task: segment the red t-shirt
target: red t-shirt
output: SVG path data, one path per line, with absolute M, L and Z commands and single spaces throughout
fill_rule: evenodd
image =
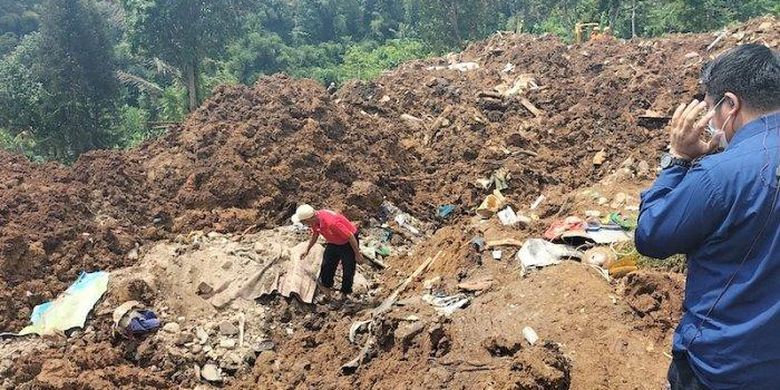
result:
M 329 210 L 320 210 L 315 212 L 319 223 L 311 228 L 313 232 L 318 233 L 329 243 L 337 245 L 343 245 L 349 243 L 349 237 L 357 232 L 357 228 L 344 216 Z

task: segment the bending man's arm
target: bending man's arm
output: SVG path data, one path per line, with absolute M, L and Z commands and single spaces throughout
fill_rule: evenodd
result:
M 349 238 L 349 242 L 354 252 L 356 261 L 358 263 L 363 264 L 364 262 L 362 255 L 360 251 L 359 245 L 356 238 L 354 234 L 351 234 Z
M 305 251 L 301 256 L 301 258 L 305 258 L 309 253 L 311 249 L 316 243 L 318 239 L 320 234 L 316 232 L 312 232 L 308 245 Z

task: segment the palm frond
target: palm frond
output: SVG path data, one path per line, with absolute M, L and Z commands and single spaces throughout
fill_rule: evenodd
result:
M 131 86 L 137 88 L 142 91 L 149 93 L 151 95 L 157 95 L 162 94 L 164 90 L 158 85 L 139 76 L 120 70 L 116 71 L 116 77 L 119 81 L 125 85 Z

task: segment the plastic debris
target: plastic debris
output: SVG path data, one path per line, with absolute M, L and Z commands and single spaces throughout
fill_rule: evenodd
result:
M 533 210 L 537 209 L 546 198 L 544 195 L 539 195 L 539 197 L 530 205 L 530 209 Z
M 634 256 L 630 256 L 621 259 L 613 263 L 609 267 L 609 276 L 616 278 L 620 278 L 638 269 L 636 262 L 636 258 Z
M 455 311 L 469 305 L 470 299 L 465 294 L 461 293 L 449 296 L 440 296 L 429 294 L 425 294 L 422 299 L 434 307 L 438 313 L 448 316 L 452 315 Z
M 42 336 L 47 335 L 62 334 L 69 329 L 78 328 L 83 328 L 89 313 L 97 302 L 107 289 L 109 273 L 105 272 L 97 272 L 93 273 L 82 273 L 76 281 L 64 292 L 58 296 L 55 300 L 38 305 L 34 308 L 31 317 L 32 324 L 21 330 L 18 335 L 38 334 Z
M 534 345 L 539 339 L 539 338 L 536 332 L 531 328 L 526 326 L 522 329 L 522 333 L 527 342 L 531 345 Z
M 496 190 L 503 191 L 509 188 L 508 181 L 512 178 L 508 171 L 504 168 L 499 168 L 492 173 L 490 180 L 491 184 L 493 184 Z
M 485 248 L 486 243 L 483 237 L 476 236 L 471 239 L 470 244 L 477 252 L 482 252 Z
M 571 232 L 582 232 L 584 235 L 586 228 L 586 222 L 577 217 L 571 216 L 561 220 L 554 221 L 551 225 L 545 232 L 543 236 L 546 240 L 554 241 L 559 240 L 564 233 Z
M 603 247 L 597 247 L 589 250 L 584 253 L 582 258 L 582 262 L 588 264 L 608 268 L 612 263 L 616 261 L 617 257 L 614 251 L 609 248 Z
M 545 267 L 550 265 L 559 264 L 563 258 L 582 258 L 582 253 L 565 245 L 552 243 L 544 240 L 535 238 L 527 240 L 523 246 L 518 252 L 516 256 L 525 270 L 534 267 Z
M 489 189 L 492 183 L 490 179 L 486 179 L 482 178 L 483 179 L 479 179 L 476 181 L 477 185 L 478 185 L 485 189 Z
M 496 260 L 501 260 L 503 255 L 503 252 L 500 250 L 493 250 L 492 253 L 492 257 Z
M 419 230 L 407 222 L 409 217 L 408 214 L 398 214 L 394 219 L 395 222 L 400 226 L 405 228 L 415 235 L 419 235 L 421 234 Z
M 518 216 L 510 206 L 506 206 L 508 207 L 498 213 L 499 219 L 503 225 L 508 226 L 512 226 L 522 222 L 525 223 L 530 223 L 529 219 Z
M 383 245 L 376 249 L 376 254 L 385 257 L 389 256 L 391 253 L 390 247 Z
M 456 206 L 451 204 L 446 204 L 438 207 L 436 215 L 438 217 L 444 219 L 448 218 L 454 211 L 456 208 Z
M 155 331 L 160 328 L 161 324 L 156 314 L 150 310 L 146 310 L 140 302 L 134 301 L 130 301 L 124 303 L 115 309 L 113 316 L 114 324 L 113 322 L 112 331 L 117 334 L 127 338 L 132 338 Z
M 614 212 L 609 214 L 609 221 L 619 226 L 625 230 L 632 230 L 636 228 L 637 224 L 636 220 L 623 216 L 622 213 Z
M 587 236 L 591 238 L 595 242 L 598 244 L 609 244 L 629 241 L 633 238 L 623 230 L 618 230 L 606 229 L 602 228 L 602 229 L 587 232 Z
M 476 213 L 481 217 L 485 219 L 492 217 L 495 214 L 505 205 L 505 199 L 503 195 L 497 190 L 495 190 L 492 195 L 488 195 L 481 205 L 477 209 Z

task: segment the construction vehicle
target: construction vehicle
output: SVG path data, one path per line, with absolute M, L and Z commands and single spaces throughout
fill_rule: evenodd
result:
M 576 44 L 582 43 L 583 39 L 583 33 L 585 28 L 592 28 L 592 30 L 596 30 L 596 29 L 600 30 L 600 23 L 576 23 L 574 31 L 575 39 Z

